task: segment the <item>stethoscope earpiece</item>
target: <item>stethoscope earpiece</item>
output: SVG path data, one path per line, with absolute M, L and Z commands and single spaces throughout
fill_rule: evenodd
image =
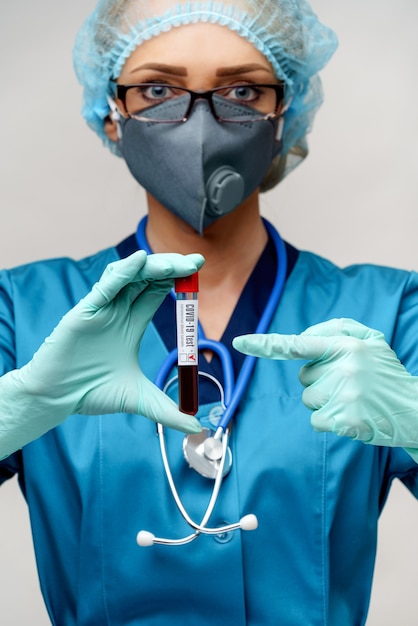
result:
M 258 521 L 257 517 L 253 514 L 247 514 L 240 519 L 240 526 L 241 530 L 247 531 L 256 530 L 258 527 Z
M 148 531 L 142 530 L 138 532 L 136 540 L 138 545 L 141 547 L 149 547 L 153 545 L 154 545 L 155 535 Z

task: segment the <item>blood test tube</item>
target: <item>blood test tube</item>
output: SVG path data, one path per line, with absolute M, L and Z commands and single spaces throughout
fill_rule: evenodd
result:
M 195 415 L 198 410 L 198 274 L 197 272 L 188 277 L 175 279 L 176 307 L 177 344 L 178 354 L 179 410 L 190 415 Z

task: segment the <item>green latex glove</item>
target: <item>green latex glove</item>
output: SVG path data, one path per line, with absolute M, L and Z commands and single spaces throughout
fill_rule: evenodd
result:
M 139 250 L 128 258 L 109 264 L 99 281 L 87 296 L 65 315 L 53 332 L 44 342 L 29 363 L 20 369 L 8 373 L 0 378 L 0 458 L 3 458 L 62 422 L 70 414 L 100 414 L 124 412 L 144 415 L 150 419 L 185 432 L 198 432 L 202 429 L 196 419 L 179 411 L 175 403 L 145 377 L 138 364 L 138 352 L 144 332 L 153 315 L 173 285 L 174 277 L 186 276 L 198 270 L 204 262 L 201 255 L 158 254 L 147 256 L 145 252 Z
M 375 445 L 404 447 L 414 459 L 418 462 L 418 378 L 409 374 L 385 340 L 383 334 L 349 319 L 339 319 L 322 323 L 311 327 L 299 335 L 248 335 L 235 338 L 232 345 L 242 353 L 273 359 L 303 359 L 311 361 L 302 367 L 299 374 L 300 381 L 305 388 L 302 397 L 304 404 L 313 411 L 311 421 L 314 428 L 319 431 L 327 431 Z

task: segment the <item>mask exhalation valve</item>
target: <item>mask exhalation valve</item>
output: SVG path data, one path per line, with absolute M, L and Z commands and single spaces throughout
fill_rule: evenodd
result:
M 231 167 L 227 166 L 222 166 L 213 172 L 206 184 L 206 191 L 208 203 L 207 213 L 211 215 L 220 215 L 227 214 L 238 206 L 242 201 L 244 197 L 244 181 L 242 176 Z

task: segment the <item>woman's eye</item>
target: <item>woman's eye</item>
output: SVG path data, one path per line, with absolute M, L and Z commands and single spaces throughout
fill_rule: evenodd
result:
M 144 96 L 150 99 L 154 99 L 158 100 L 165 99 L 172 96 L 172 91 L 169 87 L 161 85 L 152 85 L 144 88 Z
M 242 102 L 251 102 L 255 100 L 258 96 L 258 92 L 255 88 L 248 85 L 240 86 L 232 87 L 228 89 L 227 97 L 234 100 Z
M 128 113 L 129 114 L 134 115 L 147 108 L 161 104 L 162 104 L 182 94 L 179 93 L 181 89 L 167 85 L 156 83 L 150 83 L 148 84 L 143 84 L 133 85 L 127 89 L 125 100 L 125 107 Z

